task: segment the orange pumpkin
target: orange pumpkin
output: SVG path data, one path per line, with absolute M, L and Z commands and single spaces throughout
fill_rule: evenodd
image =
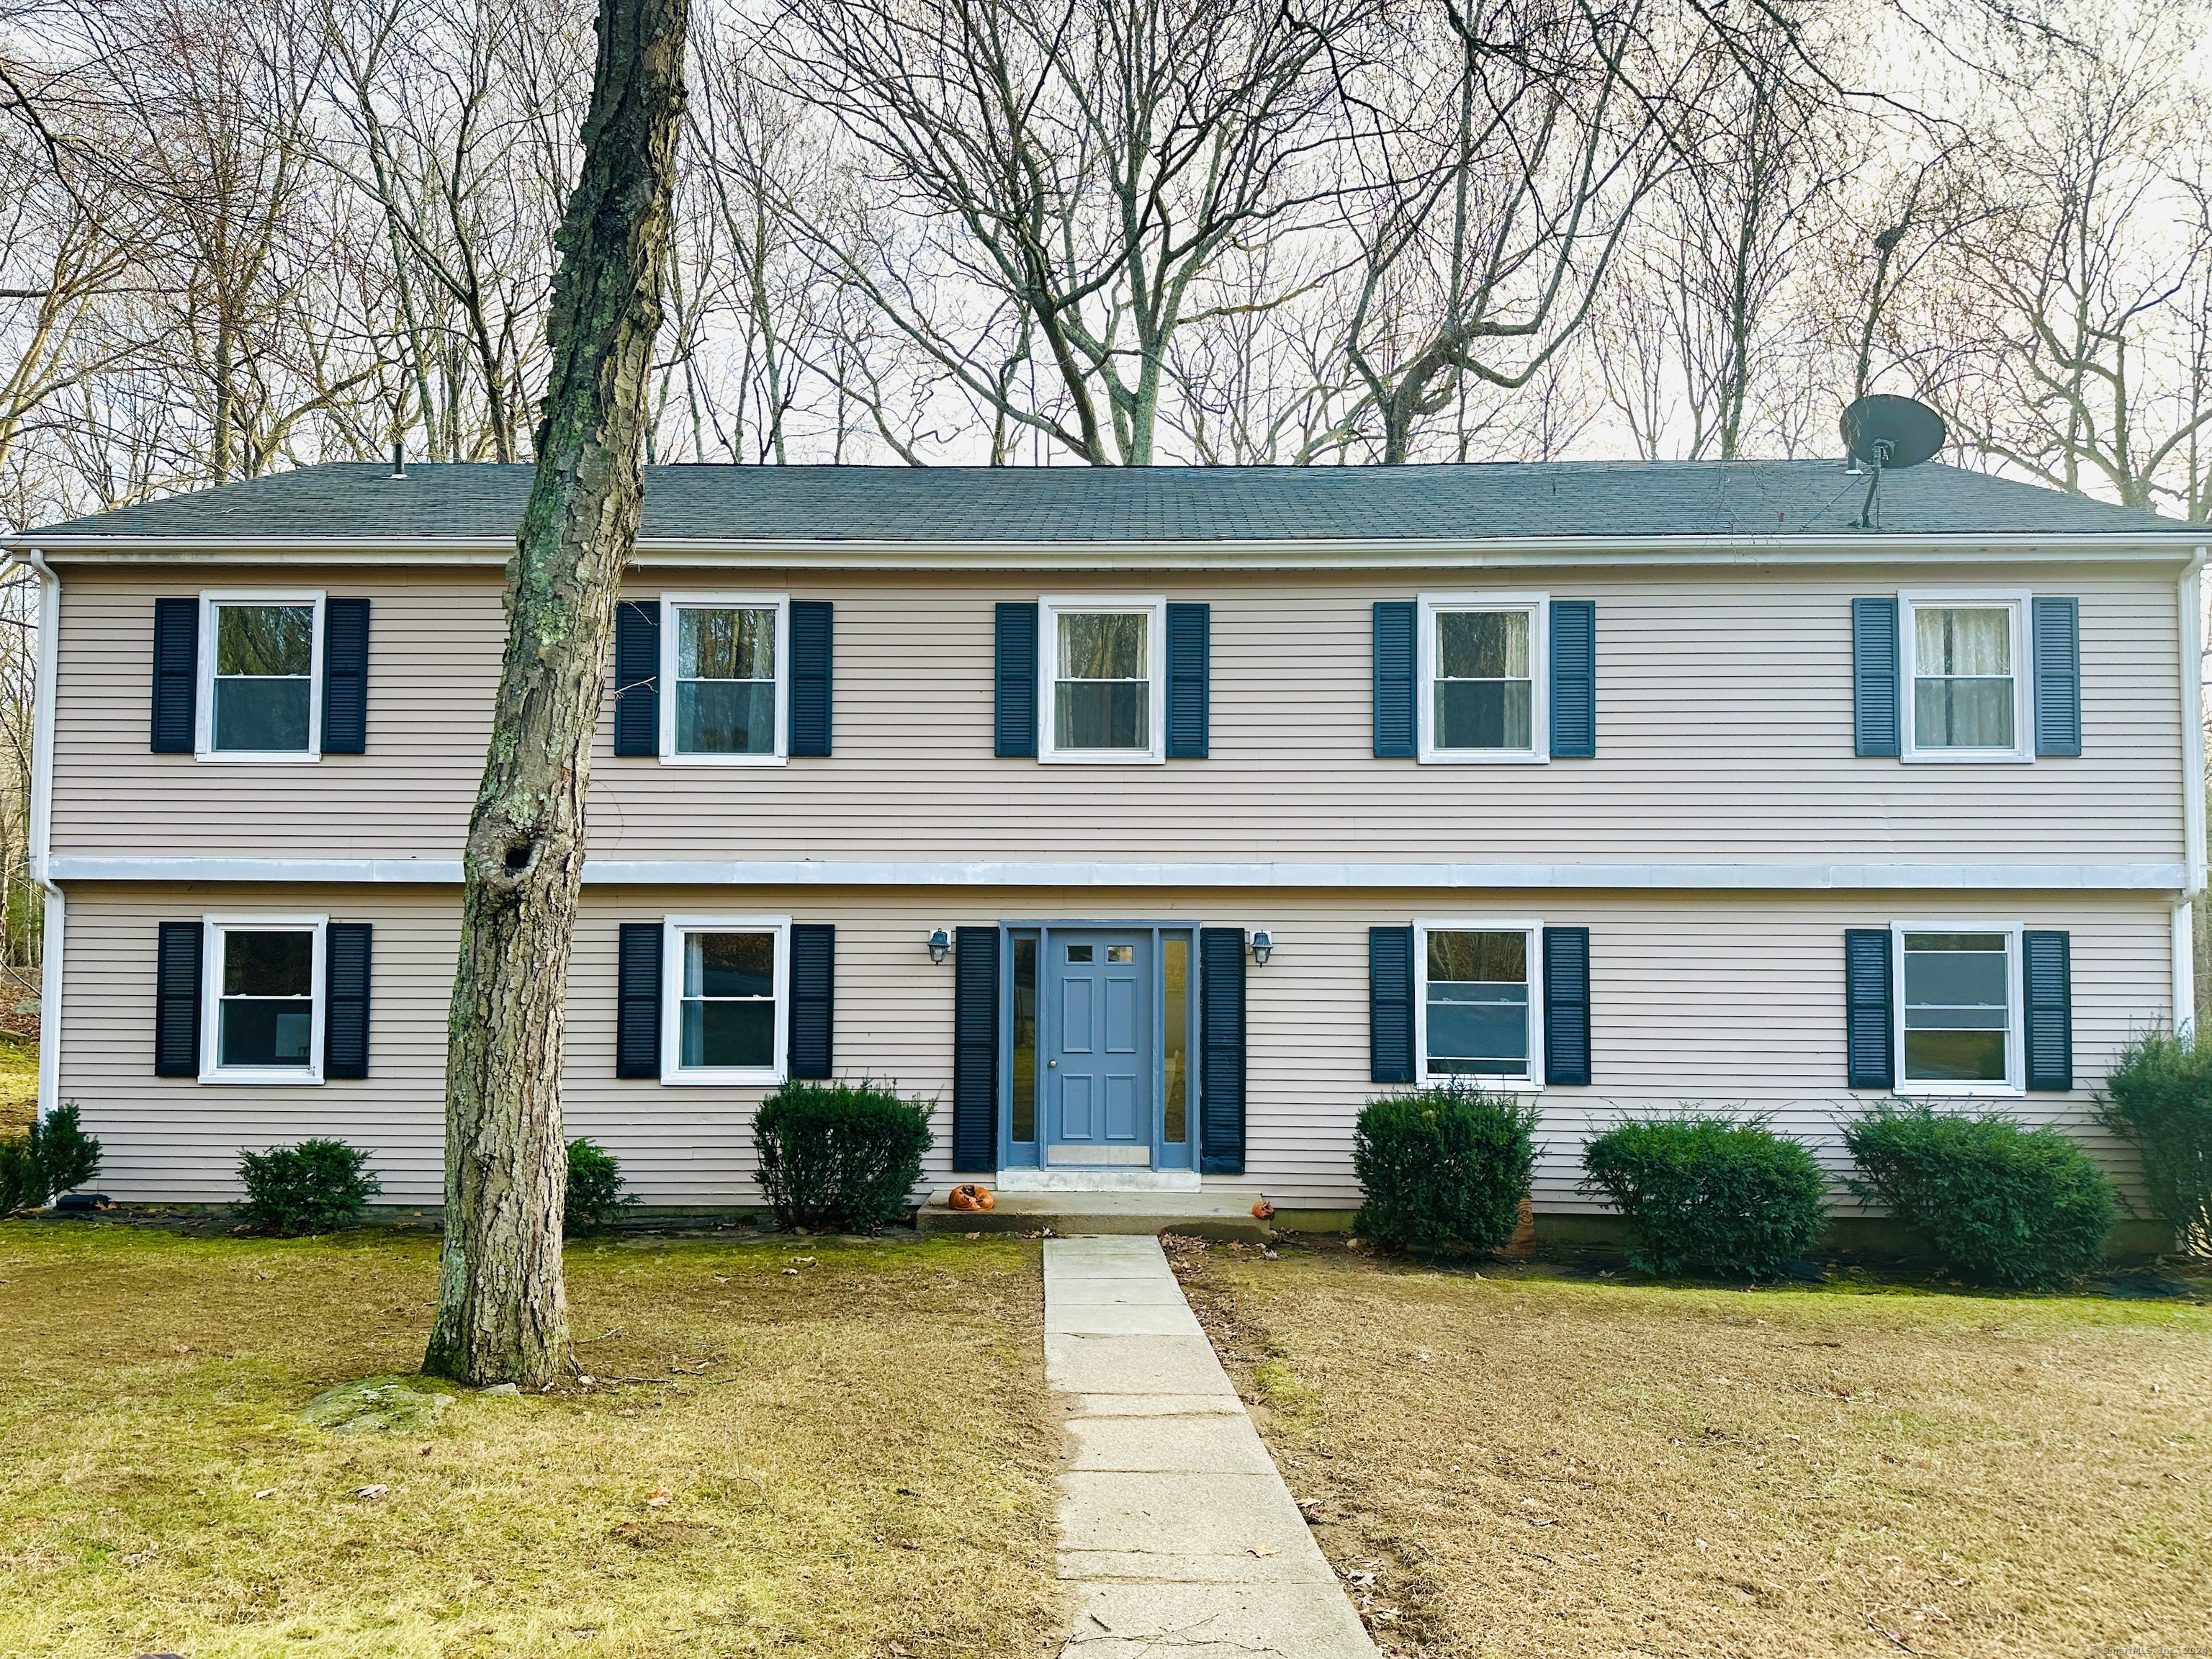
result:
M 1256 1218 L 1263 1221 L 1272 1218 L 1276 1212 L 1275 1208 L 1270 1201 L 1261 1198 L 1252 1206 L 1251 1213 Z
M 951 1189 L 949 1200 L 950 1207 L 959 1212 L 991 1211 L 995 1206 L 995 1196 L 988 1188 L 975 1183 L 963 1183 Z

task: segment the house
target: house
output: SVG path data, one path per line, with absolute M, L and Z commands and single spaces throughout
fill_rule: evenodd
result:
M 1377 1091 L 1447 1078 L 1534 1094 L 1544 1111 L 1539 1209 L 1577 1212 L 1579 1143 L 1622 1115 L 1692 1102 L 1769 1112 L 1841 1170 L 1838 1116 L 1894 1091 L 2063 1123 L 2124 1168 L 2091 1121 L 2091 1090 L 2130 1033 L 2191 1009 L 2189 894 L 2204 880 L 2197 527 L 1939 465 L 1887 474 L 1864 528 L 1868 479 L 1838 461 L 1146 471 L 653 467 L 591 776 L 590 842 L 568 1010 L 567 1128 L 605 1143 L 649 1204 L 756 1205 L 749 1113 L 782 1078 L 872 1077 L 939 1102 L 931 1182 L 977 1174 L 1006 1190 L 1181 1193 L 1340 1216 L 1356 1205 L 1352 1124 Z M 7 543 L 46 576 L 35 857 L 51 888 L 44 1101 L 75 1100 L 107 1149 L 103 1188 L 124 1200 L 226 1200 L 240 1151 L 331 1134 L 370 1147 L 389 1201 L 433 1205 L 441 1194 L 443 1042 L 465 833 L 502 649 L 501 576 L 532 475 L 524 466 L 325 465 L 48 526 Z

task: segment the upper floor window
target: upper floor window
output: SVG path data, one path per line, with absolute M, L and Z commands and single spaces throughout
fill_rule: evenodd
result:
M 1899 1091 L 1905 1093 L 2008 1091 L 2020 1087 L 2021 1048 L 2014 988 L 2020 981 L 2016 957 L 2021 934 L 2017 927 L 1946 923 L 1923 927 L 1900 925 L 1894 931 L 1902 994 L 1898 1002 Z
M 662 634 L 661 680 L 671 694 L 660 698 L 661 751 L 664 758 L 696 763 L 775 763 L 786 755 L 787 604 L 781 597 L 671 596 Z
M 1046 600 L 1042 605 L 1040 678 L 1042 689 L 1041 760 L 1149 763 L 1163 759 L 1165 704 L 1163 684 L 1164 601 L 1116 601 Z
M 1909 689 L 1904 758 L 1914 760 L 2027 760 L 2032 758 L 2033 733 L 2030 678 L 2024 673 L 2026 603 L 2019 596 L 1903 594 L 1900 638 L 1903 679 Z
M 1540 930 L 1534 924 L 1486 925 L 1438 922 L 1417 927 L 1416 957 L 1422 971 L 1417 1006 L 1421 1081 L 1459 1079 L 1468 1083 L 1522 1088 L 1540 1085 L 1532 968 L 1538 957 Z
M 203 756 L 236 759 L 312 760 L 319 755 L 322 596 L 318 593 L 266 594 L 210 593 L 203 599 L 200 662 L 204 665 L 199 697 L 198 751 Z
M 212 994 L 206 998 L 207 1028 L 202 1044 L 204 1077 L 208 1080 L 316 1083 L 321 1081 L 322 918 L 318 917 L 211 918 L 205 923 Z
M 1420 758 L 1432 762 L 1530 762 L 1548 759 L 1546 617 L 1548 605 L 1542 596 L 1468 596 L 1424 597 L 1419 611 Z
M 665 925 L 662 1078 L 665 1080 L 731 1084 L 780 1082 L 785 1072 L 788 923 L 781 919 L 723 918 L 671 918 Z

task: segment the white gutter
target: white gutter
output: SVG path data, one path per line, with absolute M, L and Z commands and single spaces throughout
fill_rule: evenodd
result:
M 64 954 L 66 899 L 49 870 L 55 720 L 54 696 L 57 675 L 61 583 L 39 548 L 9 547 L 0 577 L 19 562 L 40 577 L 38 665 L 34 690 L 34 722 L 28 847 L 28 876 L 44 889 L 38 1108 L 42 1119 L 58 1106 L 61 1000 Z
M 1593 568 L 1802 564 L 1880 565 L 1935 556 L 1962 563 L 2139 562 L 2185 558 L 2195 546 L 2157 532 L 2093 533 L 1737 535 L 1460 538 L 1352 538 L 1011 542 L 799 538 L 641 538 L 631 562 L 638 567 L 744 566 L 770 568 L 1293 570 L 1297 569 Z M 67 562 L 112 564 L 503 565 L 514 550 L 513 537 L 241 538 L 70 534 L 40 538 L 43 551 Z
M 2197 920 L 2195 899 L 2206 887 L 2206 751 L 2202 574 L 2207 555 L 2207 545 L 2200 544 L 2176 583 L 2180 656 L 2185 869 L 2188 885 L 2172 911 L 2172 1019 L 2177 1033 L 2193 1029 L 2196 1004 L 2194 931 Z

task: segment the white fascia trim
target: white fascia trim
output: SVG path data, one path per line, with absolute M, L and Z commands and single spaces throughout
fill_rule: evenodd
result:
M 972 888 L 1076 887 L 1127 889 L 1496 889 L 1819 890 L 2062 890 L 2182 892 L 2186 870 L 2179 862 L 2103 864 L 1680 862 L 1538 864 L 1326 862 L 1237 863 L 975 862 L 912 860 L 592 860 L 586 862 L 582 880 L 593 886 L 929 886 Z M 49 860 L 56 881 L 113 881 L 459 884 L 463 869 L 459 860 L 297 860 L 209 857 L 147 858 L 58 855 Z
M 1507 569 L 1543 567 L 1878 565 L 1923 557 L 1964 563 L 2186 562 L 2202 532 L 2062 534 L 1569 537 L 1452 540 L 1414 538 L 995 543 L 800 539 L 641 538 L 630 562 L 634 568 L 741 567 L 784 570 L 867 568 L 1051 571 L 1249 569 Z M 64 562 L 113 564 L 406 565 L 503 566 L 514 548 L 514 538 L 205 538 L 88 535 L 39 537 L 36 546 Z M 0 538 L 0 550 L 30 545 L 25 539 Z

